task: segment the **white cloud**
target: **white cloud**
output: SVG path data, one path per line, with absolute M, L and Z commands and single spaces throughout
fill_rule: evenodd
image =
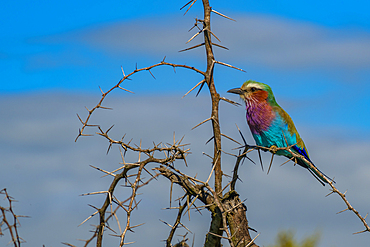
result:
M 248 61 L 277 68 L 292 69 L 296 68 L 317 67 L 325 69 L 340 68 L 357 68 L 362 69 L 369 66 L 370 62 L 370 33 L 363 31 L 359 31 L 347 29 L 333 29 L 309 23 L 301 22 L 294 20 L 270 16 L 248 15 L 238 18 L 237 25 L 230 24 L 226 27 L 220 27 L 219 33 L 225 36 L 225 43 L 232 48 L 234 57 L 238 56 Z
M 284 19 L 276 16 L 260 15 L 247 13 L 243 16 L 239 15 L 233 16 L 238 22 L 229 21 L 222 18 L 213 18 L 213 31 L 221 40 L 223 45 L 229 47 L 230 51 L 216 50 L 216 55 L 229 61 L 240 61 L 280 69 L 303 69 L 312 67 L 323 69 L 364 69 L 370 67 L 370 33 L 362 30 L 348 29 L 336 29 L 290 19 Z M 166 16 L 164 17 L 131 21 L 110 23 L 50 37 L 43 38 L 39 41 L 62 43 L 76 42 L 97 50 L 104 51 L 111 55 L 118 56 L 125 54 L 138 54 L 164 57 L 164 55 L 172 57 L 179 56 L 178 51 L 185 48 L 203 42 L 198 38 L 188 44 L 184 43 L 196 32 L 196 28 L 191 32 L 187 33 L 187 29 L 194 23 L 192 19 L 180 17 Z M 202 57 L 203 53 L 190 52 L 193 56 Z

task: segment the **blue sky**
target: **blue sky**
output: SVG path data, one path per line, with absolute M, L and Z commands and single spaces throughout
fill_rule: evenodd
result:
M 132 69 L 132 64 L 137 63 L 145 65 L 152 61 L 158 61 L 159 57 L 172 55 L 171 51 L 155 52 L 149 55 L 143 54 L 148 44 L 143 41 L 141 49 L 137 47 L 128 59 L 122 56 L 113 56 L 102 47 L 92 47 L 75 37 L 90 31 L 93 32 L 98 29 L 103 29 L 118 23 L 122 24 L 121 34 L 127 25 L 135 25 L 142 19 L 149 27 L 160 22 L 162 28 L 171 30 L 171 22 L 181 23 L 179 31 L 185 34 L 184 38 L 191 37 L 182 27 L 190 27 L 192 23 L 191 19 L 201 14 L 201 4 L 197 3 L 187 16 L 183 17 L 184 11 L 179 11 L 179 2 L 169 1 L 162 4 L 156 1 L 65 1 L 61 2 L 53 1 L 7 1 L 0 10 L 1 20 L 0 63 L 3 73 L 3 81 L 0 93 L 13 93 L 48 89 L 79 90 L 93 90 L 95 84 L 103 78 L 116 79 L 120 72 L 119 67 L 126 64 L 127 70 Z M 284 19 L 288 22 L 295 22 L 312 25 L 316 28 L 323 28 L 325 32 L 334 32 L 332 39 L 336 39 L 335 35 L 344 36 L 368 35 L 370 28 L 370 19 L 367 11 L 370 7 L 369 1 L 235 1 L 231 2 L 219 1 L 210 2 L 213 7 L 240 20 L 237 24 L 253 26 L 252 23 L 241 23 L 240 19 L 255 15 L 265 18 L 273 17 L 279 19 Z M 125 42 L 126 37 L 122 36 L 120 50 L 127 50 Z M 218 24 L 232 27 L 234 23 L 229 23 L 223 20 Z M 249 70 L 250 64 L 240 63 L 249 73 L 255 68 Z M 149 89 L 162 91 L 164 86 L 160 85 Z M 227 43 L 222 43 L 235 51 L 239 46 L 231 46 Z M 182 48 L 186 47 L 184 39 L 178 47 Z M 241 37 L 247 42 L 248 32 Z M 90 83 L 92 78 L 99 78 L 94 83 Z M 248 54 L 238 55 L 240 57 L 248 57 Z M 35 65 L 41 59 L 44 63 Z M 219 33 L 221 40 L 226 37 Z M 157 23 L 153 23 L 153 17 Z M 213 19 L 219 20 L 218 16 Z
M 370 75 L 370 19 L 367 11 L 370 7 L 367 1 L 238 1 L 233 2 L 211 1 L 213 8 L 233 17 L 237 23 L 213 15 L 213 30 L 229 51 L 215 49 L 215 58 L 244 69 L 248 73 L 243 73 L 219 66 L 215 71 L 217 86 L 221 94 L 251 78 L 271 85 L 279 102 L 283 100 L 293 101 L 302 112 L 317 110 L 310 106 L 318 102 L 323 108 L 318 112 L 320 119 L 304 115 L 311 124 L 330 127 L 336 125 L 349 128 L 354 126 L 354 135 L 362 135 L 367 132 L 370 121 L 368 110 L 370 99 L 368 95 Z M 128 73 L 138 66 L 143 67 L 159 62 L 166 56 L 168 62 L 192 64 L 204 69 L 204 52 L 199 49 L 184 53 L 178 51 L 200 42 L 200 36 L 189 44 L 184 43 L 194 34 L 186 32 L 193 24 L 193 18 L 202 16 L 201 4 L 197 3 L 185 17 L 179 9 L 181 4 L 171 1 L 163 4 L 149 1 L 67 1 L 60 3 L 53 1 L 19 1 L 5 3 L 6 7 L 0 9 L 3 23 L 0 28 L 0 64 L 2 71 L 1 94 L 31 93 L 41 91 L 61 91 L 88 93 L 97 92 L 99 86 L 106 90 L 122 77 L 120 66 Z M 153 80 L 148 73 L 134 76 L 134 80 L 124 84 L 129 89 L 140 94 L 183 94 L 200 80 L 199 76 L 183 71 L 173 74 L 171 68 L 152 70 L 158 80 Z M 330 119 L 326 113 L 331 113 Z
M 204 68 L 204 51 L 200 48 L 182 54 L 177 51 L 202 42 L 200 37 L 185 45 L 193 33 L 188 31 L 194 22 L 194 18 L 203 16 L 200 0 L 184 17 L 180 1 L 50 1 L 5 1 L 0 9 L 0 66 L 2 77 L 0 88 L 1 117 L 0 126 L 4 131 L 0 136 L 0 189 L 6 187 L 18 201 L 17 210 L 33 218 L 22 221 L 21 234 L 31 246 L 61 246 L 61 241 L 77 244 L 76 239 L 88 237 L 88 226 L 74 228 L 91 213 L 87 204 L 101 205 L 96 197 L 77 197 L 83 193 L 104 189 L 109 180 L 101 178 L 88 164 L 113 170 L 121 160 L 117 149 L 106 157 L 106 143 L 99 138 L 81 138 L 77 143 L 73 142 L 80 126 L 76 114 L 85 115 L 84 105 L 91 108 L 100 98 L 99 86 L 106 91 L 122 77 L 121 65 L 127 74 L 137 67 L 145 67 L 161 61 L 165 55 L 168 62 L 192 65 Z M 215 82 L 220 94 L 236 101 L 237 96 L 225 94 L 227 90 L 239 86 L 249 78 L 271 85 L 279 104 L 291 115 L 315 163 L 328 175 L 336 177 L 339 189 L 346 191 L 358 210 L 365 215 L 369 210 L 370 200 L 369 189 L 370 173 L 367 154 L 369 148 L 370 104 L 370 1 L 309 1 L 211 1 L 212 8 L 237 20 L 232 22 L 214 14 L 212 30 L 230 50 L 226 51 L 215 48 L 216 59 L 244 69 L 247 74 L 218 65 L 215 70 Z M 323 234 L 320 246 L 347 246 L 354 243 L 362 247 L 370 241 L 367 234 L 352 236 L 352 232 L 362 230 L 360 222 L 350 213 L 336 215 L 343 207 L 342 202 L 334 196 L 325 199 L 328 189 L 320 186 L 302 169 L 293 166 L 273 167 L 269 176 L 250 164 L 243 167 L 244 182 L 239 185 L 242 198 L 248 198 L 248 218 L 262 234 L 258 243 L 265 246 L 272 243 L 277 230 L 295 228 L 299 238 L 318 230 Z M 98 114 L 95 120 L 107 128 L 114 122 L 118 127 L 113 129 L 118 136 L 123 132 L 150 145 L 172 136 L 173 131 L 186 136 L 194 151 L 194 164 L 202 156 L 199 150 L 210 148 L 202 144 L 210 137 L 206 127 L 190 131 L 192 127 L 209 116 L 209 109 L 206 89 L 196 99 L 193 93 L 181 101 L 181 96 L 202 79 L 194 73 L 178 69 L 175 74 L 172 68 L 159 68 L 152 71 L 156 79 L 148 73 L 137 74 L 122 86 L 135 92 L 135 96 L 119 91 L 105 102 L 116 110 L 110 115 Z M 160 181 L 157 186 L 166 191 L 158 201 L 148 193 L 150 202 L 142 207 L 149 212 L 138 219 L 149 222 L 139 234 L 166 235 L 168 230 L 157 219 L 172 220 L 167 211 L 149 211 L 154 202 L 157 209 L 167 207 L 161 200 L 167 200 L 167 181 Z M 249 131 L 244 119 L 244 109 L 221 105 L 222 130 L 238 139 L 235 123 L 248 135 Z M 198 233 L 209 227 L 204 218 L 187 223 Z M 225 171 L 231 171 L 232 160 L 224 156 Z M 207 177 L 209 170 L 201 168 L 198 175 Z M 176 115 L 165 123 L 160 120 L 167 117 L 169 112 Z M 204 243 L 200 233 L 197 237 L 197 246 Z M 137 246 L 147 245 L 144 239 L 139 239 Z M 250 189 L 255 184 L 259 185 L 259 191 Z M 225 148 L 232 150 L 233 146 L 225 142 Z M 285 205 L 287 198 L 293 202 L 289 206 Z M 35 225 L 41 230 L 34 234 Z M 162 246 L 158 239 L 154 246 Z M 270 156 L 266 154 L 263 159 L 269 160 Z

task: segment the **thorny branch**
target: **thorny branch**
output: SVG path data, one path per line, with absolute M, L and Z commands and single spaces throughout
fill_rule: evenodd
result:
M 101 246 L 102 237 L 105 229 L 112 231 L 108 226 L 107 221 L 112 218 L 116 219 L 119 229 L 120 245 L 126 244 L 124 241 L 127 231 L 131 230 L 130 221 L 132 211 L 137 205 L 135 201 L 138 189 L 142 186 L 149 183 L 149 181 L 143 182 L 141 176 L 143 171 L 149 173 L 153 180 L 159 174 L 153 175 L 144 167 L 151 162 L 162 165 L 155 168 L 162 176 L 166 177 L 173 183 L 180 185 L 186 192 L 187 203 L 182 206 L 182 208 L 187 208 L 187 213 L 192 206 L 199 211 L 194 202 L 197 200 L 201 201 L 212 214 L 212 221 L 209 233 L 206 240 L 206 246 L 220 246 L 221 235 L 226 232 L 230 245 L 234 246 L 227 224 L 227 212 L 223 208 L 221 201 L 223 200 L 222 178 L 223 174 L 221 168 L 221 136 L 229 137 L 221 133 L 219 121 L 219 104 L 220 100 L 233 104 L 238 104 L 218 95 L 213 78 L 213 73 L 215 64 L 219 64 L 243 71 L 237 67 L 215 60 L 212 47 L 213 45 L 226 49 L 228 48 L 211 42 L 211 35 L 220 42 L 220 40 L 211 30 L 211 26 L 210 17 L 212 12 L 228 19 L 234 20 L 221 13 L 211 9 L 208 0 L 203 0 L 204 16 L 203 20 L 196 18 L 194 27 L 198 27 L 198 32 L 189 39 L 187 43 L 191 41 L 201 33 L 204 37 L 204 43 L 194 46 L 181 51 L 186 51 L 204 45 L 206 50 L 207 66 L 206 71 L 202 71 L 194 67 L 178 64 L 168 63 L 163 60 L 159 63 L 140 69 L 137 68 L 126 76 L 122 68 L 123 77 L 118 83 L 106 92 L 101 89 L 102 96 L 98 104 L 91 109 L 86 108 L 88 112 L 87 117 L 83 120 L 77 115 L 82 125 L 75 142 L 81 136 L 89 136 L 85 132 L 86 127 L 90 127 L 99 128 L 97 134 L 107 139 L 109 143 L 107 153 L 111 149 L 112 145 L 119 145 L 121 149 L 121 155 L 124 166 L 111 172 L 98 168 L 94 168 L 114 178 L 108 191 L 98 192 L 100 194 L 106 194 L 105 202 L 101 208 L 96 208 L 96 212 L 86 219 L 83 223 L 94 216 L 99 215 L 100 219 L 100 223 L 97 227 L 92 238 L 85 241 L 85 247 L 97 236 L 97 246 Z M 103 101 L 110 92 L 117 88 L 133 93 L 121 86 L 124 81 L 130 79 L 132 75 L 139 72 L 147 71 L 155 78 L 151 70 L 162 65 L 189 69 L 202 75 L 204 79 L 186 93 L 185 96 L 198 86 L 200 86 L 197 96 L 205 84 L 207 84 L 212 101 L 212 106 L 211 115 L 209 119 L 197 125 L 196 127 L 211 119 L 214 143 L 213 168 L 207 181 L 203 182 L 195 178 L 183 174 L 172 165 L 176 160 L 181 159 L 186 163 L 185 158 L 190 149 L 184 149 L 185 145 L 181 145 L 181 139 L 177 144 L 174 139 L 173 144 L 169 147 L 164 144 L 158 144 L 151 148 L 144 149 L 140 146 L 135 145 L 131 145 L 131 141 L 125 142 L 124 137 L 120 140 L 115 140 L 108 135 L 113 126 L 104 132 L 99 125 L 94 125 L 89 123 L 91 116 L 96 109 L 111 109 L 102 105 Z M 114 192 L 118 182 L 123 178 L 130 184 L 131 190 L 131 196 L 121 203 L 115 196 Z M 116 212 L 121 207 L 127 214 L 125 227 L 122 231 Z M 125 155 L 129 151 L 139 153 L 138 161 L 133 163 L 126 163 L 124 159 Z M 214 191 L 208 183 L 214 171 L 215 186 Z M 197 0 L 192 0 L 183 7 L 189 6 L 185 13 L 186 14 Z M 155 153 L 159 153 L 165 154 L 165 158 L 155 158 Z M 148 158 L 142 161 L 140 159 L 140 154 L 145 154 Z M 128 175 L 128 172 L 133 169 L 137 170 L 135 174 Z M 110 206 L 111 212 L 106 218 L 105 215 Z M 117 204 L 116 209 L 113 210 L 113 204 Z M 96 193 L 88 193 L 84 195 L 98 194 Z M 128 201 L 128 205 L 122 205 Z M 130 178 L 135 180 L 130 182 Z
M 75 141 L 77 141 L 80 136 L 89 136 L 89 134 L 85 134 L 83 133 L 86 127 L 96 127 L 99 125 L 94 125 L 88 124 L 89 121 L 91 116 L 95 110 L 100 108 L 103 109 L 109 109 L 111 108 L 103 107 L 102 104 L 107 95 L 114 90 L 118 88 L 125 91 L 129 92 L 133 93 L 132 92 L 120 86 L 125 80 L 129 80 L 131 76 L 139 72 L 146 71 L 152 72 L 150 70 L 156 67 L 162 66 L 164 65 L 171 66 L 175 69 L 176 67 L 189 69 L 194 71 L 202 75 L 206 74 L 202 71 L 196 68 L 191 66 L 178 64 L 170 63 L 165 62 L 165 57 L 161 62 L 150 66 L 138 69 L 136 68 L 134 71 L 127 75 L 124 74 L 123 69 L 122 70 L 123 74 L 123 78 L 119 80 L 119 82 L 105 93 L 101 90 L 102 94 L 102 96 L 100 100 L 96 106 L 94 106 L 90 111 L 87 107 L 88 115 L 85 120 L 85 121 L 82 120 L 78 114 L 77 113 L 78 118 L 82 124 L 82 126 L 80 130 L 79 128 L 79 133 L 76 138 Z
M 122 68 L 123 77 L 119 82 L 106 92 L 100 89 L 102 94 L 100 101 L 90 111 L 87 107 L 88 116 L 83 120 L 77 115 L 82 125 L 75 141 L 81 136 L 89 136 L 85 132 L 86 127 L 92 127 L 97 129 L 97 133 L 109 142 L 108 153 L 113 145 L 119 145 L 123 166 L 113 171 L 106 171 L 100 168 L 92 167 L 113 178 L 108 190 L 104 191 L 88 193 L 83 195 L 104 194 L 105 199 L 101 207 L 92 206 L 96 211 L 80 224 L 82 224 L 95 216 L 99 215 L 99 223 L 93 231 L 92 237 L 85 241 L 85 247 L 96 238 L 97 246 L 101 247 L 104 233 L 108 231 L 120 239 L 119 247 L 130 243 L 125 242 L 126 234 L 142 224 L 131 226 L 133 210 L 138 208 L 138 190 L 160 176 L 164 177 L 171 182 L 170 202 L 170 209 L 178 210 L 177 217 L 173 226 L 165 222 L 171 229 L 165 245 L 170 247 L 176 230 L 181 226 L 189 233 L 192 233 L 181 221 L 183 215 L 189 213 L 190 220 L 190 209 L 194 209 L 198 212 L 205 208 L 211 213 L 212 221 L 206 237 L 204 246 L 208 247 L 221 246 L 221 239 L 227 239 L 231 247 L 248 246 L 258 247 L 254 242 L 258 235 L 253 240 L 249 233 L 250 228 L 246 217 L 246 207 L 235 190 L 235 186 L 238 179 L 238 167 L 252 150 L 276 152 L 276 150 L 257 146 L 248 146 L 242 136 L 245 145 L 242 154 L 233 155 L 237 157 L 232 180 L 222 189 L 222 178 L 221 153 L 226 153 L 221 148 L 221 137 L 225 137 L 237 143 L 234 139 L 222 133 L 219 118 L 219 102 L 222 100 L 234 105 L 239 104 L 220 96 L 216 89 L 213 74 L 216 65 L 221 65 L 244 72 L 242 69 L 215 59 L 212 47 L 228 48 L 212 42 L 211 36 L 220 42 L 219 38 L 211 31 L 211 12 L 230 20 L 235 20 L 211 8 L 208 0 L 202 0 L 204 12 L 204 19 L 195 18 L 195 23 L 191 30 L 196 27 L 197 31 L 186 43 L 190 42 L 198 35 L 203 35 L 203 42 L 180 51 L 187 51 L 204 46 L 206 53 L 207 67 L 204 72 L 192 66 L 165 62 L 165 58 L 157 64 L 134 70 L 126 76 Z M 186 175 L 174 165 L 177 160 L 183 160 L 187 166 L 186 156 L 190 153 L 190 149 L 185 149 L 187 144 L 181 144 L 183 138 L 177 142 L 174 135 L 172 144 L 157 143 L 150 148 L 142 148 L 141 141 L 139 145 L 131 144 L 131 140 L 126 142 L 123 136 L 119 141 L 112 138 L 109 133 L 113 126 L 105 131 L 98 125 L 88 123 L 92 115 L 97 109 L 111 109 L 101 105 L 109 93 L 116 89 L 132 92 L 122 87 L 123 82 L 130 79 L 135 73 L 147 71 L 154 77 L 152 70 L 163 65 L 191 70 L 203 76 L 202 80 L 187 92 L 184 97 L 199 86 L 198 95 L 206 84 L 211 98 L 211 116 L 194 127 L 195 128 L 209 121 L 212 125 L 212 136 L 209 141 L 213 140 L 213 156 L 206 155 L 212 159 L 212 168 L 208 177 L 205 182 L 193 176 Z M 366 229 L 362 232 L 369 231 L 369 227 L 365 220 L 351 205 L 345 197 L 345 193 L 339 192 L 334 186 L 332 181 L 327 181 L 332 188 L 332 193 L 339 194 L 347 206 L 347 210 L 353 211 L 362 221 Z M 171 207 L 173 183 L 184 189 L 184 193 L 179 199 L 179 207 Z M 115 192 L 121 182 L 124 181 L 124 187 L 130 190 L 129 197 L 122 199 L 118 198 Z M 126 152 L 133 152 L 138 154 L 137 161 L 130 163 L 125 162 Z M 198 0 L 191 0 L 180 9 L 187 7 L 185 15 Z M 117 211 L 122 209 L 126 215 L 125 223 L 121 223 Z M 112 219 L 116 221 L 118 230 L 114 230 L 109 224 Z M 184 239 L 174 246 L 188 246 L 184 234 Z M 214 187 L 209 186 L 209 182 L 212 176 L 214 177 Z M 148 164 L 155 164 L 151 172 L 148 168 Z M 149 180 L 144 178 L 143 173 L 150 174 Z M 292 153 L 294 158 L 303 158 L 297 154 Z M 201 202 L 203 206 L 196 206 L 195 202 Z M 317 170 L 311 163 L 307 162 L 312 168 Z M 226 187 L 230 190 L 224 194 Z M 181 200 L 186 200 L 181 204 Z
M 222 219 L 222 228 L 226 233 L 227 237 L 224 237 L 211 231 L 208 232 L 207 236 L 210 235 L 219 239 L 223 238 L 228 240 L 231 246 L 243 246 L 249 243 L 253 246 L 257 246 L 252 241 L 249 234 L 247 238 L 244 234 L 249 229 L 245 214 L 246 209 L 243 203 L 239 201 L 238 195 L 234 190 L 227 193 L 222 197 L 216 193 L 210 185 L 206 182 L 201 181 L 193 177 L 188 176 L 182 173 L 178 170 L 175 171 L 169 167 L 161 166 L 155 169 L 159 171 L 161 175 L 168 178 L 172 183 L 176 183 L 186 190 L 187 194 L 199 199 L 212 214 L 220 215 Z M 233 224 L 230 232 L 227 224 L 231 224 L 229 219 L 236 218 L 244 213 L 244 217 L 239 217 L 239 224 L 235 223 Z M 243 229 L 239 229 L 241 224 L 243 225 Z M 242 236 L 235 237 L 237 233 Z M 239 210 L 239 214 L 235 212 Z
M 301 159 L 312 169 L 316 171 L 319 175 L 325 179 L 325 182 L 329 184 L 331 188 L 331 192 L 326 196 L 328 196 L 334 193 L 338 194 L 344 202 L 346 204 L 347 208 L 337 213 L 341 213 L 348 210 L 352 211 L 361 221 L 365 228 L 363 231 L 356 232 L 355 234 L 366 232 L 370 232 L 370 228 L 366 220 L 366 216 L 364 217 L 352 206 L 345 196 L 346 192 L 342 193 L 334 185 L 334 181 L 329 179 L 315 166 L 308 160 L 303 156 L 292 151 L 291 147 L 296 144 L 290 146 L 279 148 L 273 147 L 275 148 L 268 148 L 260 146 L 249 146 L 247 143 L 242 154 L 238 156 L 237 162 L 235 166 L 234 172 L 233 183 L 237 178 L 237 171 L 240 161 L 244 158 L 246 158 L 246 154 L 254 150 L 258 150 L 269 151 L 273 155 L 279 150 L 284 150 L 289 152 L 293 157 L 288 161 L 296 159 Z M 285 162 L 281 165 L 284 165 L 286 162 Z M 270 165 L 271 167 L 271 162 Z
M 18 217 L 26 217 L 28 216 L 17 215 L 14 213 L 13 208 L 13 204 L 12 204 L 15 200 L 9 195 L 6 188 L 5 188 L 1 190 L 0 191 L 0 195 L 5 195 L 5 199 L 6 199 L 8 203 L 8 207 L 6 207 L 0 206 L 1 215 L 0 216 L 0 237 L 4 235 L 3 227 L 5 226 L 5 229 L 7 229 L 10 235 L 11 239 L 11 244 L 12 242 L 15 247 L 20 247 L 22 242 L 26 242 L 19 236 L 18 229 L 20 225 Z
M 180 202 L 179 204 L 179 208 L 177 217 L 174 225 L 172 226 L 168 224 L 171 227 L 171 230 L 169 236 L 166 241 L 166 247 L 171 247 L 172 240 L 176 230 L 179 225 L 180 225 L 181 221 L 182 214 L 186 207 L 186 204 L 180 205 Z M 167 224 L 168 223 L 164 222 L 165 223 Z
M 102 246 L 103 232 L 104 234 L 106 228 L 114 233 L 112 235 L 120 238 L 120 246 L 126 245 L 125 238 L 128 231 L 133 232 L 133 229 L 143 224 L 132 226 L 131 223 L 131 218 L 133 210 L 141 203 L 136 201 L 137 193 L 138 189 L 148 184 L 151 180 L 156 178 L 159 174 L 153 175 L 144 167 L 151 163 L 154 163 L 168 165 L 179 159 L 184 160 L 190 149 L 184 150 L 185 145 L 181 145 L 181 140 L 178 142 L 175 141 L 171 146 L 156 145 L 152 148 L 148 149 L 141 148 L 141 146 L 137 147 L 123 141 L 116 141 L 109 137 L 106 131 L 98 133 L 108 139 L 111 144 L 117 144 L 123 149 L 146 154 L 148 158 L 141 160 L 140 155 L 138 161 L 134 163 L 126 163 L 124 159 L 124 155 L 122 155 L 123 165 L 121 168 L 111 172 L 104 171 L 103 169 L 97 168 L 96 169 L 109 175 L 113 176 L 113 180 L 108 190 L 107 191 L 88 193 L 83 195 L 106 194 L 106 198 L 101 208 L 92 207 L 96 209 L 96 212 L 87 218 L 83 223 L 90 219 L 95 215 L 99 215 L 99 223 L 91 239 L 85 240 L 85 247 L 96 237 L 97 239 L 97 246 Z M 115 195 L 115 190 L 122 179 L 126 181 L 124 186 L 131 189 L 131 194 L 127 199 L 120 201 Z M 126 214 L 126 222 L 125 227 L 121 230 L 121 224 L 116 213 L 118 209 L 123 209 Z M 118 234 L 109 226 L 108 221 L 115 217 L 119 230 Z M 142 177 L 142 172 L 146 172 L 151 175 L 150 179 L 144 181 Z M 162 158 L 156 158 L 155 155 L 159 153 L 163 153 Z M 130 170 L 135 170 L 135 174 L 129 174 Z M 131 178 L 135 178 L 132 182 Z M 110 207 L 110 212 L 107 211 Z

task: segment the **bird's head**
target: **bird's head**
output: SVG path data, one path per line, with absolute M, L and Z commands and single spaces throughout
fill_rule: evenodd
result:
M 267 101 L 268 102 L 272 104 L 276 104 L 276 102 L 272 91 L 270 87 L 266 84 L 259 82 L 258 82 L 251 80 L 247 80 L 240 88 L 236 88 L 228 90 L 227 92 L 230 93 L 238 94 L 245 102 L 249 104 L 255 102 Z

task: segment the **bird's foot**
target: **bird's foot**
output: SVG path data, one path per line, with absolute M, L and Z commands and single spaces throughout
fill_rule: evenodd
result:
M 277 146 L 273 145 L 271 146 L 270 147 L 270 151 L 275 154 L 276 153 L 278 149 Z

